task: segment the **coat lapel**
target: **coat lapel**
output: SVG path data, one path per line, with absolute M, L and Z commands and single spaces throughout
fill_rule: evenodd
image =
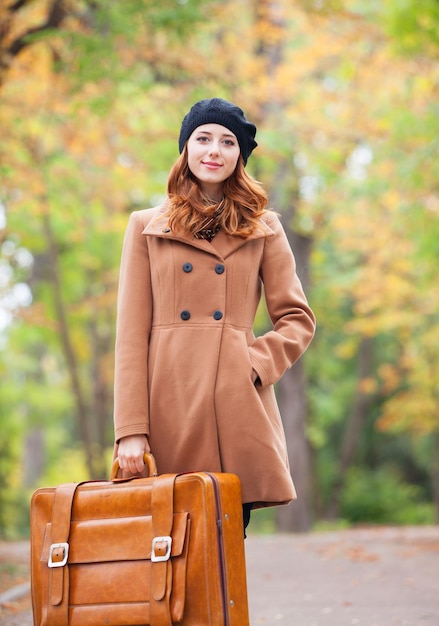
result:
M 202 250 L 219 258 L 224 259 L 251 240 L 266 237 L 274 234 L 271 228 L 265 223 L 266 232 L 262 227 L 259 228 L 246 239 L 240 237 L 228 235 L 221 230 L 211 242 L 181 233 L 175 233 L 170 230 L 167 217 L 164 214 L 167 208 L 163 206 L 159 208 L 155 218 L 151 219 L 142 232 L 144 235 L 160 237 L 164 239 L 176 240 L 188 245 Z

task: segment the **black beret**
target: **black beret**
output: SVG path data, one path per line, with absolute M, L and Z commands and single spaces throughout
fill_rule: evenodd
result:
M 258 145 L 254 138 L 256 134 L 256 126 L 247 120 L 241 108 L 227 101 L 220 98 L 213 98 L 201 100 L 193 105 L 188 114 L 184 117 L 180 131 L 179 142 L 179 151 L 182 152 L 185 145 L 190 136 L 196 128 L 204 124 L 213 123 L 219 124 L 227 128 L 234 133 L 237 138 L 239 144 L 242 157 L 245 165 L 252 151 Z

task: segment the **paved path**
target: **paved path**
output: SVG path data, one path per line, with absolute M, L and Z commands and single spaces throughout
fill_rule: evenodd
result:
M 422 626 L 439 626 L 439 527 L 397 529 L 389 528 L 345 531 L 334 533 L 315 533 L 308 535 L 286 535 L 250 537 L 247 549 L 247 562 L 251 626 Z
M 250 618 L 251 626 L 439 626 L 439 526 L 434 527 L 358 529 L 338 532 L 295 535 L 250 536 L 246 541 Z M 0 609 L 0 626 L 33 626 L 30 610 L 30 600 L 27 594 L 16 608 L 13 601 Z M 12 560 L 14 552 L 14 545 L 0 544 L 0 562 L 8 549 Z M 27 555 L 28 544 L 15 544 L 22 558 Z

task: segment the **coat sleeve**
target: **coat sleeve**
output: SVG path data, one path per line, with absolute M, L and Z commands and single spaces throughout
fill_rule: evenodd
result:
M 263 387 L 277 382 L 288 368 L 293 365 L 306 350 L 314 335 L 315 329 L 315 316 L 309 306 L 300 281 L 296 273 L 296 263 L 286 235 L 278 217 L 274 213 L 270 220 L 270 228 L 274 230 L 274 235 L 266 237 L 260 273 L 263 282 L 266 302 L 273 329 L 256 339 L 249 347 L 250 356 L 253 368 L 258 374 L 260 383 Z
M 152 316 L 152 302 L 149 258 L 146 237 L 142 234 L 145 224 L 144 216 L 147 211 L 138 211 L 131 214 L 125 234 L 121 258 L 118 293 L 115 354 L 114 409 L 114 425 L 116 442 L 125 436 L 135 434 L 149 434 L 148 382 L 148 350 Z

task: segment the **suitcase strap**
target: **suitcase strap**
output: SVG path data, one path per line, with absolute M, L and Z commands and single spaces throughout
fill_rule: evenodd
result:
M 52 626 L 65 626 L 68 622 L 69 574 L 68 561 L 70 525 L 73 500 L 76 489 L 79 483 L 65 483 L 57 487 L 55 494 L 52 515 L 52 543 L 50 547 L 48 565 L 50 569 L 49 582 L 48 623 Z
M 151 507 L 153 527 L 153 537 L 151 557 L 151 593 L 150 598 L 151 624 L 159 626 L 172 626 L 170 602 L 172 589 L 172 563 L 171 558 L 173 514 L 173 502 L 175 474 L 163 474 L 156 478 L 153 483 L 151 499 Z

